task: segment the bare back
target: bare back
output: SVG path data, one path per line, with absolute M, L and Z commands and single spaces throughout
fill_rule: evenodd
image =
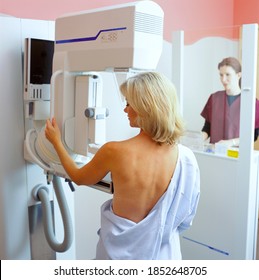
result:
M 147 216 L 147 215 L 167 189 L 174 172 L 178 156 L 178 150 L 177 145 L 172 146 L 166 145 L 160 145 L 151 139 L 145 133 L 141 133 L 137 136 L 128 140 L 120 142 L 113 142 L 112 146 L 113 152 L 113 164 L 111 172 L 114 185 L 113 212 L 117 215 L 135 222 L 138 222 Z

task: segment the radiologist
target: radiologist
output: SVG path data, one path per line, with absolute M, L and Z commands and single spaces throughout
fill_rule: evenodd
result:
M 53 145 L 68 176 L 78 185 L 92 185 L 101 180 L 109 171 L 112 177 L 114 188 L 113 198 L 105 202 L 101 207 L 101 227 L 98 232 L 99 236 L 96 253 L 96 259 L 182 259 L 179 236 L 182 231 L 190 227 L 195 216 L 200 194 L 200 172 L 194 154 L 190 149 L 178 143 L 179 138 L 183 133 L 184 129 L 182 117 L 179 113 L 177 96 L 173 84 L 164 76 L 156 72 L 148 72 L 139 74 L 128 79 L 121 85 L 120 90 L 126 101 L 125 113 L 127 114 L 130 126 L 139 128 L 139 135 L 124 141 L 106 143 L 98 151 L 90 162 L 79 168 L 68 154 L 62 143 L 60 132 L 55 119 L 47 120 L 45 132 L 46 137 Z
M 206 104 L 201 113 L 201 115 L 205 120 L 202 130 L 204 140 L 209 139 L 211 143 L 223 142 L 230 146 L 239 146 L 239 133 L 240 119 L 241 73 L 241 64 L 235 57 L 226 57 L 218 65 L 220 80 L 225 90 L 214 92 L 216 93 L 211 94 Z M 255 123 L 254 142 L 257 139 L 259 130 L 259 102 L 256 98 L 255 119 Z

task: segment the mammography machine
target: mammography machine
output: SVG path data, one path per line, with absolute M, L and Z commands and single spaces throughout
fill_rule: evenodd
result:
M 45 185 L 37 185 L 33 190 L 34 200 L 41 200 L 45 213 L 45 231 L 48 242 L 55 251 L 61 252 L 70 248 L 72 236 L 70 228 L 72 224 L 60 182 L 60 177 L 65 177 L 73 191 L 73 185 L 60 163 L 59 159 L 52 146 L 45 137 L 45 122 L 47 118 L 55 117 L 60 128 L 64 145 L 71 156 L 80 165 L 87 163 L 102 144 L 106 142 L 106 119 L 114 108 L 107 108 L 103 106 L 103 95 L 108 94 L 112 100 L 114 93 L 107 89 L 103 89 L 102 72 L 109 72 L 116 77 L 117 85 L 128 76 L 143 71 L 154 70 L 161 55 L 163 42 L 163 11 L 154 1 L 140 1 L 122 5 L 62 16 L 57 19 L 55 25 L 55 47 L 53 61 L 53 71 L 51 79 L 50 94 L 31 94 L 30 91 L 35 89 L 28 86 L 28 81 L 25 82 L 24 102 L 25 106 L 26 137 L 24 143 L 24 155 L 26 160 L 41 167 L 46 174 L 48 184 L 53 183 L 61 210 L 64 226 L 64 240 L 61 244 L 56 242 L 51 217 L 51 208 L 48 204 L 48 190 Z M 108 175 L 105 179 L 92 187 L 111 193 L 112 183 Z M 37 88 L 36 92 L 45 92 L 47 88 L 42 89 Z

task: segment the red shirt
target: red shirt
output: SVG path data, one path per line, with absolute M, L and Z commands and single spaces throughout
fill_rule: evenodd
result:
M 215 143 L 221 140 L 226 140 L 235 138 L 239 138 L 240 118 L 240 95 L 229 105 L 227 97 L 226 91 L 218 91 L 217 93 L 211 94 L 204 108 L 201 113 L 201 116 L 205 118 L 206 121 L 210 123 L 210 142 Z M 259 102 L 256 98 L 256 105 L 255 128 L 259 128 Z

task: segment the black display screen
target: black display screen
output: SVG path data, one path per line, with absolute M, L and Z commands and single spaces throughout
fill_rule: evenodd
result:
M 52 73 L 52 63 L 54 51 L 54 41 L 45 40 L 37 39 L 31 39 L 31 46 L 30 75 L 30 83 L 33 84 L 50 84 L 50 81 Z

